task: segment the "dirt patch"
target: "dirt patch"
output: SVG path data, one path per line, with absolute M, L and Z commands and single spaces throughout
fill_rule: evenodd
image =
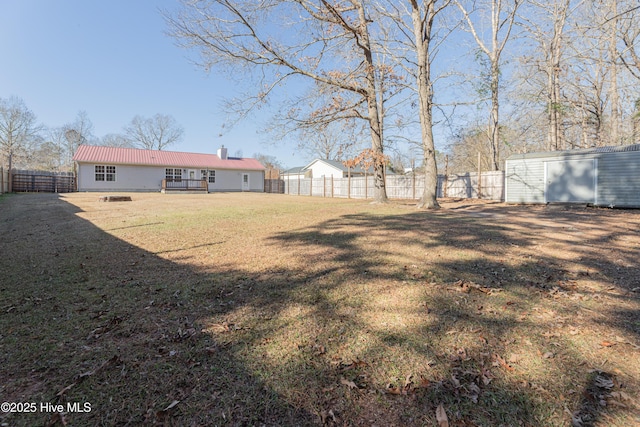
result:
M 637 261 L 640 250 L 640 211 L 509 205 L 471 200 L 441 200 L 441 210 L 426 213 L 400 201 L 381 206 L 362 201 L 256 194 L 161 195 L 135 194 L 131 203 L 98 203 L 95 194 L 76 193 L 65 195 L 12 195 L 0 200 L 0 401 L 63 404 L 65 411 L 0 414 L 0 422 L 21 426 L 51 423 L 78 425 L 435 425 L 444 415 L 453 426 L 505 425 L 544 426 L 640 426 L 638 400 L 640 389 L 640 272 Z M 76 411 L 84 403 L 90 403 L 90 412 Z

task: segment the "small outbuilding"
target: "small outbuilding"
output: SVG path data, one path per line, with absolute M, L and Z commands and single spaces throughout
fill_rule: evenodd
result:
M 635 208 L 640 207 L 640 144 L 623 146 L 603 147 L 563 151 L 531 153 L 511 155 L 506 161 L 505 170 L 505 202 L 510 203 L 529 203 L 536 204 L 557 203 L 578 203 L 596 206 Z
M 227 148 L 221 147 L 217 154 L 208 154 L 127 148 L 80 145 L 73 158 L 77 166 L 77 179 L 78 191 L 160 191 L 164 192 L 195 191 L 209 192 L 222 191 L 241 191 L 264 192 L 264 167 L 257 159 L 227 157 Z
M 333 160 L 321 159 L 315 159 L 305 166 L 292 168 L 284 172 L 283 175 L 284 179 L 313 178 L 331 177 L 336 178 L 344 178 L 350 176 L 352 177 L 369 175 L 373 174 L 373 168 L 369 168 L 369 170 L 365 170 L 361 166 L 357 166 L 349 170 L 342 162 Z

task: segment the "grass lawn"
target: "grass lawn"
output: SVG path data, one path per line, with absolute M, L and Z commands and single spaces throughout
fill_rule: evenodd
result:
M 443 201 L 443 209 L 426 213 L 400 201 L 381 206 L 362 201 L 259 194 L 165 195 L 132 193 L 132 202 L 98 203 L 99 194 L 76 193 L 13 195 L 0 198 L 0 402 L 13 402 L 8 411 L 0 412 L 0 426 L 264 425 L 269 426 L 640 426 L 640 211 L 508 205 L 473 201 Z

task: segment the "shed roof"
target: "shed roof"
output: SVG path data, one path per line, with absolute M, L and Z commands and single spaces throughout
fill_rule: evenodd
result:
M 306 170 L 309 169 L 314 163 L 318 162 L 322 162 L 335 168 L 343 172 L 347 172 L 348 168 L 344 164 L 343 162 L 339 161 L 323 159 L 315 159 L 302 169 Z M 352 167 L 352 172 L 357 173 L 365 173 L 365 170 L 359 165 L 353 168 Z M 372 173 L 373 169 L 371 167 L 366 171 Z
M 507 160 L 517 160 L 538 158 L 561 157 L 575 156 L 595 154 L 606 153 L 612 153 L 629 152 L 640 151 L 640 144 L 636 144 L 632 145 L 598 147 L 580 149 L 557 151 L 538 152 L 519 154 L 514 154 L 508 157 Z
M 299 166 L 297 167 L 291 168 L 283 172 L 283 174 L 302 174 L 303 172 L 304 166 Z
M 250 170 L 265 170 L 264 166 L 257 159 L 247 158 L 229 158 L 225 160 L 221 159 L 215 154 L 209 154 L 140 149 L 99 146 L 80 145 L 72 159 L 79 163 L 100 163 L 130 165 L 163 166 L 221 169 Z

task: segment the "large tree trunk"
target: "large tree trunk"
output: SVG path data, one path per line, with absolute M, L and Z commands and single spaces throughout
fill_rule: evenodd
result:
M 360 23 L 359 38 L 359 44 L 363 50 L 366 70 L 366 97 L 368 108 L 368 117 L 372 141 L 372 148 L 375 153 L 381 155 L 375 157 L 374 166 L 374 201 L 377 203 L 384 203 L 388 202 L 385 183 L 383 152 L 382 128 L 377 100 L 377 91 L 375 69 L 371 48 L 364 6 L 361 0 L 355 4 L 358 9 L 358 14 Z
M 421 135 L 423 154 L 423 165 L 425 169 L 425 183 L 423 193 L 417 207 L 430 209 L 439 208 L 437 200 L 437 167 L 433 134 L 433 121 L 432 117 L 433 97 L 429 52 L 434 10 L 434 1 L 427 1 L 425 5 L 425 18 L 423 19 L 417 0 L 411 0 L 412 14 L 412 20 L 417 52 L 417 84 L 419 99 L 419 112 L 421 128 Z

